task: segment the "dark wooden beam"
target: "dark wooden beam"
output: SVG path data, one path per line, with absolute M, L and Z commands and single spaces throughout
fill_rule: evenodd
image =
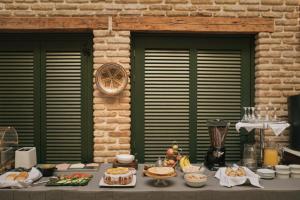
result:
M 38 17 L 40 18 L 32 17 L 0 17 L 0 31 L 58 31 L 64 31 L 62 32 L 70 31 L 75 32 L 90 31 L 94 29 L 108 29 L 108 17 Z
M 256 18 L 244 18 L 204 17 L 113 17 L 112 22 L 112 29 L 115 30 L 142 31 L 173 32 L 191 32 L 234 33 L 248 33 L 269 32 L 273 32 L 274 28 L 274 22 L 272 19 Z M 23 17 L 6 17 L 0 18 L 0 31 L 64 31 L 62 32 L 71 31 L 77 32 L 86 31 L 90 31 L 96 29 L 108 29 L 108 17 L 105 16 L 101 17 Z
M 143 31 L 153 31 L 176 32 L 199 32 L 238 33 L 247 33 L 270 32 L 274 32 L 274 22 L 272 19 L 256 18 L 236 18 L 214 17 L 113 17 L 113 30 L 120 30 Z

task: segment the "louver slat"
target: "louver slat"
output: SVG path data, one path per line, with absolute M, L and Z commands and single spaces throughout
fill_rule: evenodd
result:
M 226 141 L 226 157 L 227 161 L 236 161 L 240 159 L 240 136 L 235 132 L 234 125 L 240 118 L 241 96 L 241 51 L 223 51 L 199 50 L 197 54 L 197 160 L 202 162 L 210 144 L 209 141 L 208 129 L 206 123 L 207 119 L 214 119 L 221 118 L 231 122 L 231 126 Z
M 19 134 L 19 142 L 20 146 L 34 146 L 34 129 L 35 125 L 34 120 L 34 73 L 34 55 L 33 51 L 0 51 L 0 126 L 14 126 Z
M 188 155 L 189 149 L 189 50 L 145 50 L 145 62 L 144 87 L 145 91 L 144 106 L 144 153 L 145 162 L 154 162 L 159 156 L 163 157 L 166 149 L 173 141 L 177 141 L 179 145 L 183 148 L 184 153 Z
M 81 161 L 81 57 L 80 52 L 46 52 L 46 132 L 46 162 Z

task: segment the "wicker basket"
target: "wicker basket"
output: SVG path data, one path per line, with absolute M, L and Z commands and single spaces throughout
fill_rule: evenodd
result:
M 96 84 L 98 89 L 105 94 L 110 95 L 116 95 L 122 92 L 126 86 L 128 82 L 128 77 L 126 72 L 124 68 L 120 65 L 116 63 L 106 63 L 101 66 L 96 72 Z

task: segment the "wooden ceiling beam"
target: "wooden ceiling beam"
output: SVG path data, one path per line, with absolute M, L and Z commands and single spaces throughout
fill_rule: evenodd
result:
M 168 32 L 188 32 L 221 33 L 247 33 L 270 32 L 274 32 L 274 20 L 261 18 L 235 18 L 213 17 L 133 17 L 112 17 L 112 23 L 109 23 L 109 17 L 105 16 L 101 16 L 97 17 L 4 17 L 0 18 L 0 31 L 58 31 L 68 32 L 69 31 L 77 32 L 86 31 L 90 31 L 96 29 L 121 30 L 132 31 L 145 31 Z
M 187 32 L 226 33 L 247 33 L 270 32 L 274 32 L 274 22 L 272 19 L 256 18 L 236 18 L 214 17 L 113 17 L 113 30 L 120 30 L 143 31 L 153 31 L 176 32 Z
M 2 17 L 0 20 L 0 31 L 27 31 L 25 30 L 32 31 L 56 31 L 69 32 L 67 31 L 75 32 L 90 31 L 94 29 L 108 29 L 108 17 L 37 17 Z

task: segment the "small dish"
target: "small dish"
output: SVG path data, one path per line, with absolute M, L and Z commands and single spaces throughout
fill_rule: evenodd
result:
M 300 170 L 293 169 L 292 168 L 291 173 L 300 174 Z
M 56 169 L 56 165 L 52 164 L 39 164 L 38 166 L 37 164 L 37 169 L 41 172 L 44 177 L 49 177 L 53 176 L 54 173 Z
M 257 170 L 257 174 L 263 179 L 273 179 L 275 176 L 275 171 L 270 169 L 266 169 L 262 168 L 264 169 L 259 169 Z
M 278 170 L 283 171 L 289 171 L 290 170 L 290 166 L 284 165 L 276 165 L 275 167 L 276 171 L 280 171 Z
M 278 179 L 288 179 L 290 176 L 290 172 L 289 171 L 287 172 L 280 173 L 276 172 L 276 175 Z
M 296 170 L 300 170 L 300 165 L 298 164 L 290 164 L 289 166 L 292 171 L 293 169 Z
M 187 185 L 191 187 L 201 187 L 205 185 L 207 181 L 207 176 L 203 174 L 195 173 L 189 173 L 184 175 L 184 179 Z
M 134 159 L 135 158 L 134 155 L 126 154 L 118 154 L 120 155 L 116 155 L 116 158 L 119 163 L 127 164 L 131 163 Z
M 291 178 L 300 178 L 300 173 L 291 173 Z

